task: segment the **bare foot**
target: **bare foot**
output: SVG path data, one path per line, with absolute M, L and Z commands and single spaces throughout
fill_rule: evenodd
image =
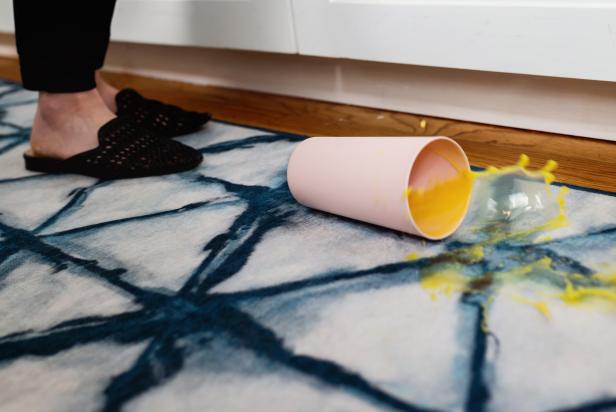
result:
M 115 98 L 119 90 L 112 86 L 104 80 L 98 71 L 95 74 L 97 89 L 103 100 L 109 109 L 112 113 L 117 113 L 117 106 Z
M 65 159 L 82 152 L 96 148 L 98 144 L 98 129 L 116 116 L 110 111 L 96 89 L 90 91 L 75 93 L 55 93 L 39 92 L 38 105 L 32 129 L 30 140 L 32 155 L 61 159 Z

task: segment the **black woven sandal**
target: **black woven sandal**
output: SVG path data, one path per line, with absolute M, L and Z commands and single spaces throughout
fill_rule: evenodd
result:
M 194 168 L 200 164 L 203 158 L 200 152 L 178 142 L 160 137 L 155 133 L 140 126 L 131 118 L 119 117 L 110 121 L 101 127 L 98 132 L 99 146 L 94 149 L 81 153 L 64 160 L 36 156 L 30 153 L 24 153 L 25 165 L 28 170 L 47 173 L 71 173 L 85 175 L 103 179 L 120 179 L 162 175 L 186 171 Z
M 117 112 L 117 116 L 130 116 L 134 118 L 137 123 L 165 137 L 170 138 L 186 134 L 192 133 L 200 129 L 212 118 L 209 113 L 188 111 L 174 105 L 166 104 L 156 100 L 145 98 L 133 89 L 126 88 L 119 91 L 116 96 Z

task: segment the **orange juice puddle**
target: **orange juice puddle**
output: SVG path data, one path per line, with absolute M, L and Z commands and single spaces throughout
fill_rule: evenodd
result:
M 447 251 L 435 257 L 425 259 L 425 264 L 420 266 L 421 285 L 432 299 L 462 294 L 475 297 L 482 307 L 484 332 L 489 332 L 489 309 L 496 296 L 503 296 L 530 308 L 549 321 L 553 316 L 550 306 L 562 304 L 583 308 L 616 310 L 616 270 L 591 273 L 579 273 L 574 266 L 569 267 L 553 260 L 550 254 L 541 245 L 552 240 L 551 232 L 568 225 L 566 210 L 567 187 L 553 187 L 557 162 L 550 161 L 540 170 L 528 170 L 529 158 L 523 154 L 517 164 L 502 168 L 490 167 L 482 171 L 462 171 L 452 179 L 434 184 L 423 190 L 409 188 L 406 194 L 415 220 L 420 220 L 436 232 L 451 223 L 460 211 L 454 207 L 452 211 L 447 208 L 460 203 L 455 201 L 472 187 L 473 191 L 470 216 L 447 245 Z M 421 261 L 421 257 L 415 251 L 408 255 L 407 260 Z M 533 245 L 532 253 L 525 250 L 526 245 Z
M 432 184 L 426 189 L 408 187 L 406 194 L 412 218 L 419 228 L 427 235 L 434 238 L 441 238 L 449 234 L 462 220 L 467 210 L 468 202 L 475 178 L 474 173 L 468 170 L 461 170 L 455 177 Z

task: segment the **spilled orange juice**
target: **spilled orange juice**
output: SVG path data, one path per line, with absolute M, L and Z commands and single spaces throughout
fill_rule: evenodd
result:
M 437 233 L 459 218 L 460 209 L 455 206 L 467 191 L 474 190 L 471 208 L 473 212 L 447 245 L 446 251 L 436 256 L 424 259 L 415 252 L 409 254 L 407 260 L 419 262 L 420 284 L 433 300 L 441 296 L 464 295 L 482 307 L 484 332 L 489 332 L 489 310 L 495 298 L 506 298 L 527 306 L 548 321 L 553 315 L 549 307 L 556 304 L 587 308 L 616 309 L 616 268 L 608 268 L 604 271 L 579 273 L 580 268 L 554 256 L 544 245 L 554 241 L 549 232 L 568 225 L 565 200 L 568 190 L 565 186 L 555 190 L 551 185 L 555 180 L 553 172 L 557 167 L 556 161 L 549 161 L 542 169 L 528 170 L 529 158 L 523 154 L 516 165 L 500 168 L 490 167 L 483 171 L 473 172 L 460 171 L 456 176 L 423 189 L 411 188 L 407 191 L 409 209 L 416 222 L 420 222 L 429 230 Z
M 456 227 L 466 213 L 474 179 L 473 171 L 465 170 L 459 170 L 455 177 L 439 182 L 434 183 L 426 189 L 415 189 L 409 186 L 407 193 L 409 209 L 414 222 L 426 234 L 432 237 L 439 238 L 445 236 L 451 232 L 452 227 Z
M 510 174 L 519 174 L 534 179 L 543 179 L 547 188 L 555 179 L 553 172 L 557 167 L 557 163 L 550 159 L 542 169 L 534 171 L 526 169 L 530 161 L 527 155 L 521 155 L 520 159 L 516 165 L 502 168 L 490 167 L 483 171 L 472 171 L 458 168 L 454 162 L 449 162 L 458 172 L 453 177 L 445 180 L 433 182 L 426 188 L 417 188 L 409 187 L 406 192 L 410 213 L 415 223 L 428 235 L 434 237 L 440 237 L 451 232 L 451 227 L 456 227 L 466 214 L 468 202 L 470 198 L 474 183 L 477 178 L 493 176 L 502 176 Z

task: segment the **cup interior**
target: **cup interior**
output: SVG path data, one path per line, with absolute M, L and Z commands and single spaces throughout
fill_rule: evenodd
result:
M 408 204 L 410 216 L 416 227 L 424 237 L 435 240 L 444 238 L 452 234 L 461 224 L 468 210 L 472 191 L 472 180 L 469 173 L 470 168 L 467 157 L 458 144 L 451 140 L 443 138 L 430 142 L 419 153 L 409 173 L 408 184 L 410 192 Z

